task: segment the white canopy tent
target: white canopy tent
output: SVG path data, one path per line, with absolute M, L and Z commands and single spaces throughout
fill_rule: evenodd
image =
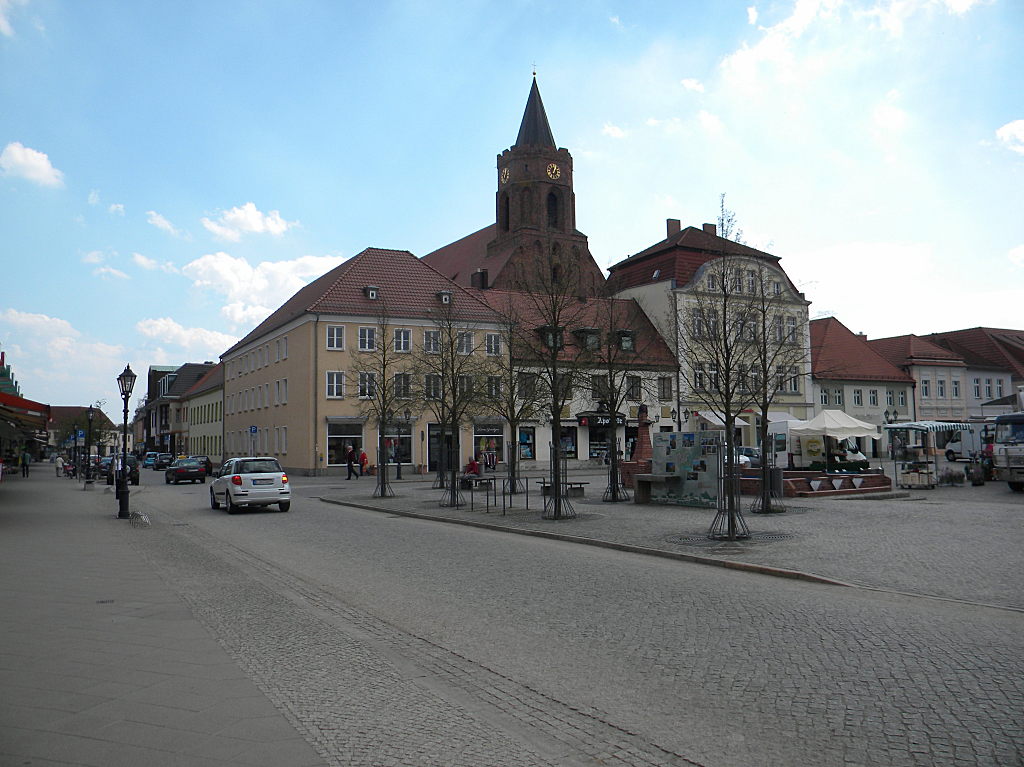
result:
M 805 436 L 820 435 L 838 440 L 848 439 L 858 437 L 869 437 L 876 440 L 880 437 L 878 429 L 875 425 L 856 419 L 842 411 L 836 410 L 824 410 L 813 418 L 800 424 L 790 426 L 790 434 L 796 436 Z M 826 472 L 828 470 L 829 456 L 829 451 L 826 444 L 825 455 Z

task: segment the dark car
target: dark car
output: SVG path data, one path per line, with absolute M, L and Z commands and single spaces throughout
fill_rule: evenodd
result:
M 115 484 L 116 474 L 121 464 L 121 455 L 114 455 L 105 467 L 106 484 L 111 485 Z M 132 455 L 127 455 L 127 463 L 129 472 L 128 477 L 131 484 L 135 485 L 139 485 L 140 480 L 139 471 L 139 463 L 138 458 Z
M 153 470 L 163 470 L 167 468 L 172 464 L 174 457 L 171 453 L 159 453 L 154 461 L 153 466 Z
M 165 471 L 165 483 L 172 483 L 177 484 L 183 481 L 187 481 L 205 483 L 206 479 L 206 471 L 204 466 L 197 458 L 184 458 L 174 461 Z
M 188 458 L 197 460 L 204 466 L 207 477 L 213 474 L 213 470 L 212 462 L 208 456 L 202 455 L 192 455 Z

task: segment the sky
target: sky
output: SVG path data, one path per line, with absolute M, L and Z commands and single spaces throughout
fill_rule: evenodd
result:
M 0 0 L 0 344 L 25 397 L 54 405 L 104 403 L 108 415 L 121 420 L 116 378 L 128 362 L 142 376 L 149 366 L 214 360 L 302 286 L 367 247 L 406 249 L 420 256 L 494 222 L 497 155 L 514 143 L 535 70 L 556 143 L 573 154 L 577 224 L 603 268 L 664 239 L 667 217 L 694 226 L 716 221 L 722 192 L 749 244 L 775 254 L 810 303 L 811 317 L 832 316 L 872 338 L 980 326 L 1024 328 L 1024 4 L 1019 0 L 580 0 L 416 0 L 368 3 L 338 0 Z

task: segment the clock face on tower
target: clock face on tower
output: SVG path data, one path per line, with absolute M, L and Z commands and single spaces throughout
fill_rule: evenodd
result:
M 561 175 L 561 171 L 558 165 L 554 163 L 549 163 L 546 170 L 549 178 L 553 180 L 559 179 Z
M 501 170 L 500 175 L 500 180 L 503 185 L 508 182 L 510 175 L 510 170 L 506 167 Z

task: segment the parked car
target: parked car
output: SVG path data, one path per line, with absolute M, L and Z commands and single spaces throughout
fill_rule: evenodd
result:
M 159 453 L 156 458 L 153 464 L 153 469 L 158 471 L 163 470 L 170 466 L 174 459 L 173 455 L 169 453 Z
M 158 455 L 158 452 L 146 452 L 142 462 L 142 468 L 153 468 L 155 462 Z
M 165 484 L 173 483 L 176 484 L 185 481 L 205 483 L 206 479 L 206 472 L 205 467 L 197 458 L 180 458 L 172 463 L 165 471 Z
M 99 463 L 94 470 L 94 477 L 104 476 L 105 477 L 108 471 L 109 465 L 113 461 L 113 456 L 105 456 L 100 459 Z
M 207 476 L 212 476 L 213 470 L 212 462 L 208 456 L 202 455 L 193 455 L 188 458 L 196 459 L 204 466 Z
M 105 472 L 107 486 L 115 483 L 117 471 L 121 465 L 122 455 L 114 455 L 107 464 Z M 132 455 L 127 455 L 128 476 L 129 482 L 134 485 L 139 485 L 140 481 L 139 468 L 139 462 L 136 456 Z
M 227 460 L 221 467 L 210 486 L 210 504 L 212 509 L 219 509 L 223 503 L 229 513 L 237 513 L 244 506 L 265 506 L 277 504 L 281 512 L 287 512 L 290 508 L 290 488 L 288 478 L 276 458 L 270 457 L 242 457 Z
M 749 464 L 743 464 L 748 465 L 752 468 L 761 468 L 761 453 L 760 448 L 741 446 L 736 448 L 738 455 L 745 456 L 749 459 Z

